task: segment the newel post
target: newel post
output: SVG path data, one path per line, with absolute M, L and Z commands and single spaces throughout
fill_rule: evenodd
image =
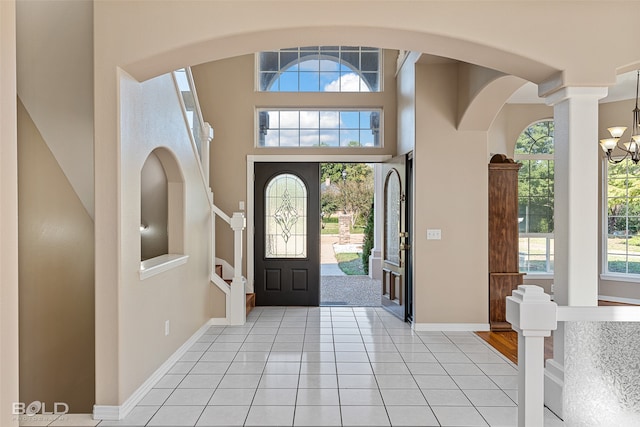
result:
M 541 287 L 533 285 L 521 285 L 507 298 L 506 307 L 506 318 L 518 335 L 518 427 L 538 427 L 544 425 L 544 337 L 550 336 L 552 330 L 557 329 L 557 306 L 544 291 Z
M 230 297 L 231 301 L 231 312 L 228 316 L 231 325 L 244 325 L 246 322 L 246 295 L 244 281 L 242 275 L 242 232 L 246 227 L 246 220 L 243 213 L 239 212 L 235 212 L 231 218 L 230 225 L 234 232 L 234 274 L 231 285 Z

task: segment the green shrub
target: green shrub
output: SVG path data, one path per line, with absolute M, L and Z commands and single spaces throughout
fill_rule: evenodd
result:
M 365 275 L 369 275 L 369 257 L 374 244 L 374 207 L 373 202 L 367 218 L 367 222 L 364 229 L 364 236 L 362 256 L 362 263 Z

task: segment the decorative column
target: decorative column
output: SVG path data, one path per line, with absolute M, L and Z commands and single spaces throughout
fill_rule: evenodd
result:
M 351 220 L 352 216 L 349 214 L 343 213 L 338 215 L 339 223 L 339 244 L 350 244 L 350 232 Z
M 381 243 L 382 233 L 384 229 L 382 222 L 383 220 L 383 205 L 384 189 L 382 166 L 379 164 L 374 164 L 374 244 L 369 259 L 369 276 L 373 279 L 382 280 L 382 252 Z
M 554 299 L 559 305 L 580 306 L 596 306 L 598 291 L 598 219 L 599 183 L 598 100 L 607 95 L 607 89 L 599 87 L 565 87 L 546 96 L 546 104 L 554 107 L 555 183 L 554 225 L 555 252 L 554 273 Z M 562 418 L 564 345 L 564 329 L 561 324 L 554 336 L 554 358 L 547 361 L 545 375 L 545 403 L 554 412 Z
M 538 427 L 544 425 L 544 378 L 542 361 L 544 357 L 544 337 L 550 336 L 552 330 L 557 329 L 557 305 L 550 301 L 550 296 L 544 293 L 541 287 L 533 285 L 520 285 L 506 301 L 506 319 L 518 333 L 518 427 Z
M 244 325 L 246 322 L 246 293 L 244 280 L 242 274 L 242 232 L 246 227 L 246 219 L 243 213 L 234 211 L 230 224 L 234 232 L 234 275 L 231 284 L 230 296 L 231 302 L 231 314 L 227 313 L 230 325 Z
M 210 187 L 210 145 L 214 135 L 214 130 L 208 122 L 204 122 L 202 128 L 201 149 L 201 162 L 205 179 L 207 187 Z

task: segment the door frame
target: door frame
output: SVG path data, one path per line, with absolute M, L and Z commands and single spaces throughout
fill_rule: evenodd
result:
M 254 237 L 255 229 L 254 225 L 255 217 L 255 213 L 254 198 L 255 194 L 254 171 L 256 162 L 284 162 L 293 163 L 297 162 L 338 163 L 381 163 L 394 157 L 388 154 L 380 155 L 352 155 L 320 154 L 298 155 L 275 155 L 247 155 L 247 174 L 246 178 L 247 186 L 246 200 L 245 204 L 246 210 L 246 248 L 247 292 L 254 292 L 255 274 L 254 266 L 255 256 Z

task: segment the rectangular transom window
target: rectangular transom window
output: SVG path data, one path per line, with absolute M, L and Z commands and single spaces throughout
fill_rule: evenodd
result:
M 382 113 L 380 109 L 364 110 L 306 110 L 278 109 L 258 109 L 256 126 L 258 147 L 378 147 L 382 146 L 380 138 L 381 131 L 380 126 Z
M 258 90 L 270 92 L 381 92 L 381 52 L 379 48 L 352 46 L 309 46 L 261 52 L 257 56 L 258 80 Z

